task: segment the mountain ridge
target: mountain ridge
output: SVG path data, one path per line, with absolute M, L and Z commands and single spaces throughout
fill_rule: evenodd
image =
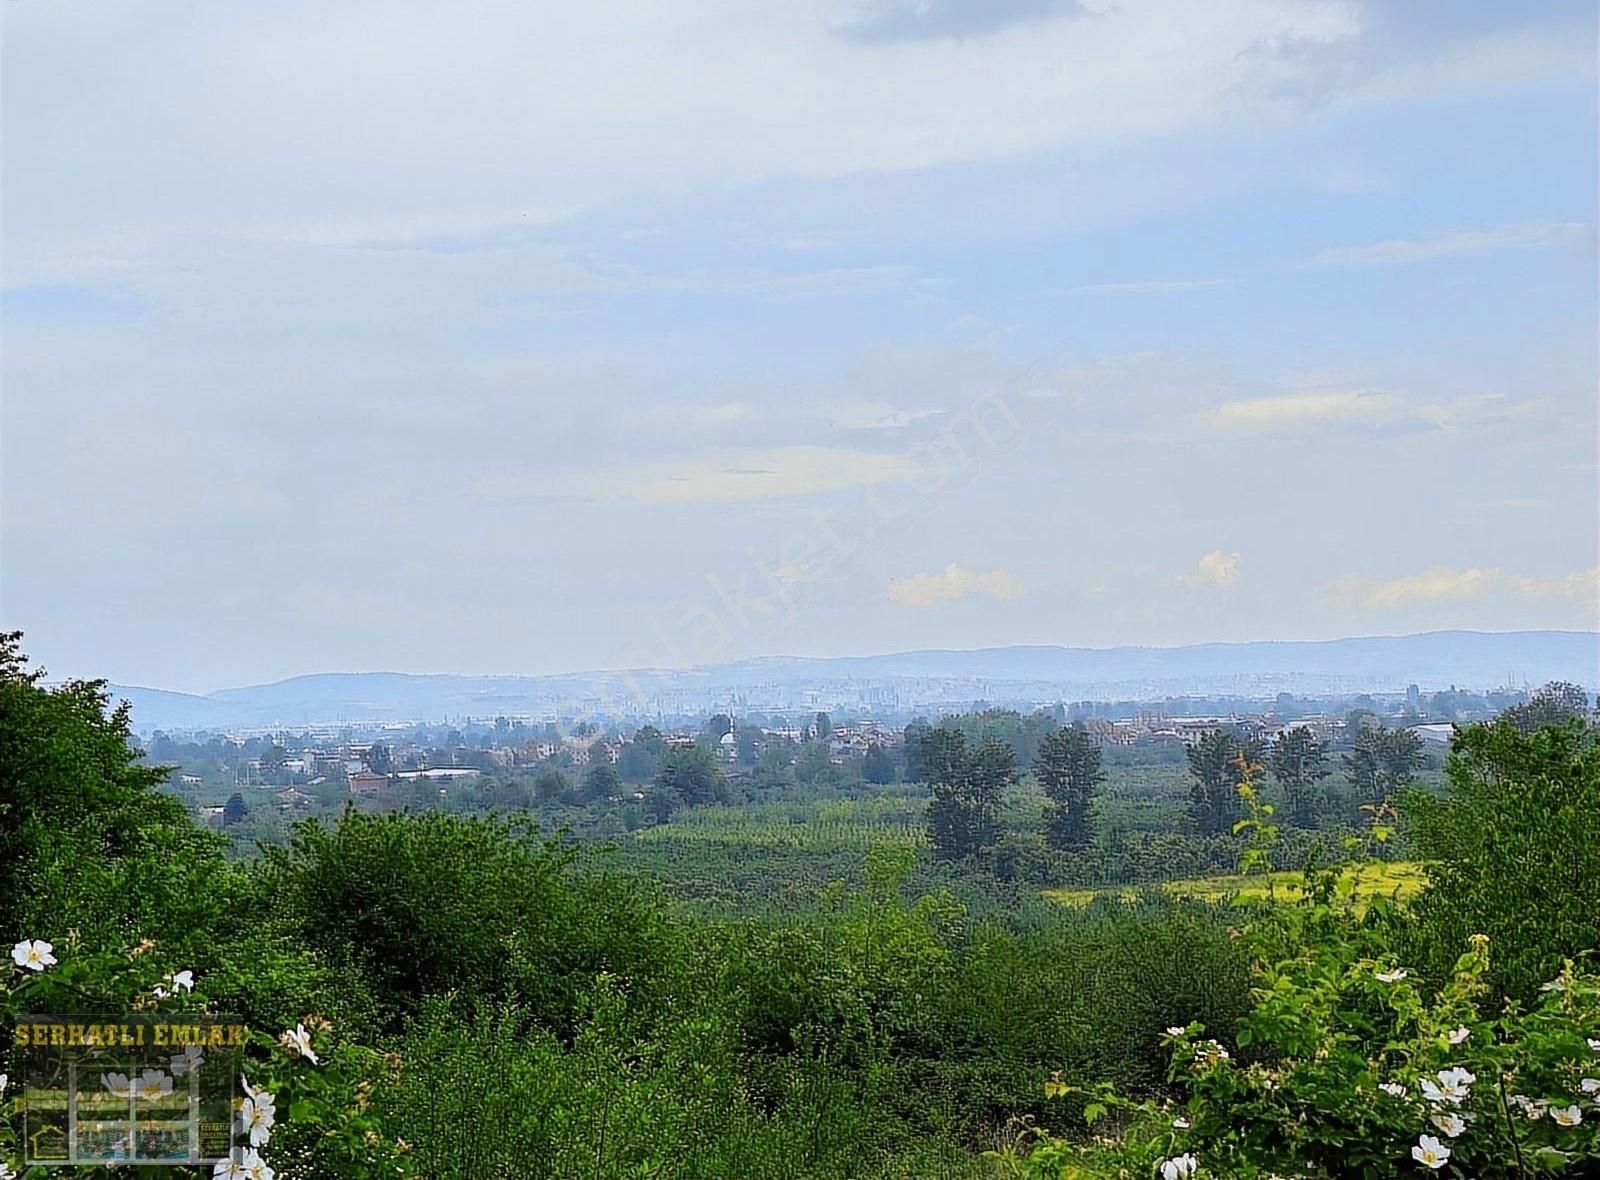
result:
M 1319 640 L 1267 640 L 1162 646 L 1071 647 L 1036 643 L 971 649 L 918 649 L 883 654 L 827 657 L 767 656 L 680 669 L 596 670 L 535 675 L 335 671 L 191 694 L 135 685 L 111 685 L 113 695 L 131 701 L 137 727 L 179 729 L 413 721 L 612 706 L 626 691 L 641 714 L 699 710 L 753 694 L 779 703 L 750 703 L 749 708 L 936 706 L 984 696 L 999 699 L 1145 699 L 1189 695 L 1271 696 L 1277 693 L 1401 692 L 1412 682 L 1428 692 L 1453 685 L 1483 689 L 1523 681 L 1572 680 L 1591 690 L 1600 684 L 1600 633 L 1580 631 L 1448 631 Z

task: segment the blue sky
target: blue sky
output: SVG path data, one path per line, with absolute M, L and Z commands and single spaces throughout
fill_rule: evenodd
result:
M 326 669 L 521 672 L 1010 643 L 1153 644 L 1477 628 L 1596 627 L 1596 35 L 1593 5 L 1127 0 L 828 0 L 812 5 L 602 2 L 556 12 L 513 2 L 71 6 L 24 1 L 4 6 L 3 296 L 0 300 L 0 612 L 52 671 L 194 690 Z

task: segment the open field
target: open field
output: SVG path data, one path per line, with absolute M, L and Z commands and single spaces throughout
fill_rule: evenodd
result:
M 1295 901 L 1301 896 L 1302 875 L 1297 872 L 1275 872 L 1270 874 L 1228 875 L 1172 881 L 1158 887 L 1174 896 L 1211 902 L 1272 900 Z M 1340 878 L 1341 888 L 1350 888 L 1357 899 L 1384 896 L 1403 902 L 1416 895 L 1426 882 L 1425 869 L 1415 861 L 1365 865 L 1345 871 Z M 1065 906 L 1083 908 L 1098 897 L 1136 901 L 1140 894 L 1138 889 L 1055 889 L 1043 891 L 1047 898 Z

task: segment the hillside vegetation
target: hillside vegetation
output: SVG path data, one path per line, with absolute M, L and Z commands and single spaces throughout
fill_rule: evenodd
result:
M 1026 769 L 976 724 L 933 727 L 911 781 L 742 801 L 709 779 L 705 801 L 675 805 L 666 821 L 587 840 L 541 827 L 530 814 L 352 808 L 299 822 L 259 853 L 197 825 L 136 748 L 98 683 L 47 687 L 9 635 L 0 664 L 0 918 L 18 948 L 3 979 L 5 1014 L 144 1010 L 239 1013 L 256 1030 L 245 1069 L 256 1126 L 250 1177 L 546 1177 L 629 1180 L 1351 1176 L 1590 1174 L 1599 1153 L 1600 995 L 1587 958 L 1600 944 L 1600 752 L 1584 715 L 1552 708 L 1463 729 L 1437 786 L 1384 780 L 1376 746 L 1367 783 L 1383 790 L 1343 827 L 1304 829 L 1290 823 L 1303 779 L 1270 784 L 1253 750 L 1216 748 L 1156 774 L 1155 811 L 1183 822 L 1144 833 L 1108 820 L 1138 803 L 1067 729 L 1044 732 Z M 1223 860 L 1232 878 L 1058 904 L 1044 889 L 1163 880 L 1162 863 Z M 655 789 L 702 790 L 686 760 L 662 774 Z M 21 1168 L 14 1123 L 0 1131 L 0 1152 Z M 1236 907 L 1231 898 L 1264 892 L 1276 903 Z

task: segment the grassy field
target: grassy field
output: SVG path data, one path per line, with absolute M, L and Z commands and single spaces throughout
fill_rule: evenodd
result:
M 1297 872 L 1275 872 L 1268 874 L 1219 876 L 1167 882 L 1159 888 L 1175 896 L 1213 902 L 1233 901 L 1250 902 L 1263 900 L 1294 901 L 1301 896 L 1301 874 Z M 1378 896 L 1386 896 L 1403 902 L 1416 895 L 1426 882 L 1424 868 L 1414 862 L 1396 862 L 1363 866 L 1343 872 L 1340 886 L 1350 888 L 1357 899 Z M 1099 897 L 1109 897 L 1129 901 L 1137 900 L 1140 891 L 1134 889 L 1058 889 L 1045 891 L 1045 897 L 1060 904 L 1080 909 Z

